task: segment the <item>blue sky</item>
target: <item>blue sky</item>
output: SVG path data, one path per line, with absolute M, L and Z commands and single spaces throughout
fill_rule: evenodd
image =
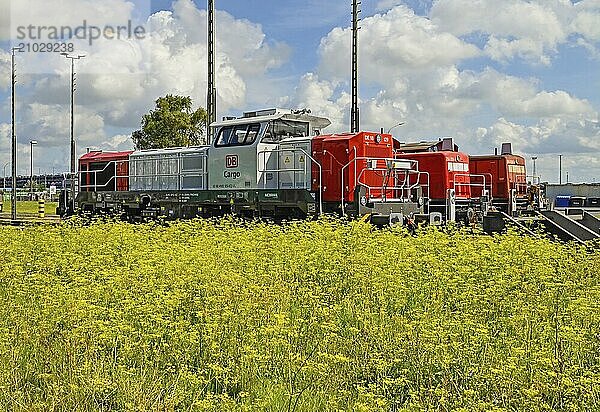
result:
M 538 158 L 538 168 L 544 180 L 557 181 L 557 154 L 561 154 L 572 181 L 593 181 L 600 178 L 600 25 L 600 1 L 592 0 L 573 2 L 565 0 L 363 0 L 360 39 L 360 75 L 361 123 L 364 129 L 388 128 L 402 120 L 407 124 L 393 131 L 405 142 L 452 135 L 463 150 L 473 153 L 490 152 L 503 141 L 512 141 L 517 152 Z M 79 24 L 84 20 L 96 25 L 116 24 L 138 15 L 149 36 L 135 43 L 101 39 L 91 47 L 75 42 L 88 56 L 78 64 L 77 135 L 79 153 L 87 147 L 118 150 L 132 146 L 128 135 L 138 127 L 141 115 L 151 109 L 156 98 L 167 93 L 191 95 L 197 105 L 204 105 L 206 85 L 206 1 L 191 0 L 134 0 L 133 6 L 125 0 L 13 0 L 0 0 L 0 40 L 0 99 L 0 164 L 9 160 L 10 39 L 17 24 Z M 219 115 L 237 114 L 243 110 L 275 106 L 308 108 L 332 120 L 331 133 L 348 129 L 351 1 L 216 0 L 217 12 Z M 18 95 L 19 172 L 27 173 L 29 135 L 40 141 L 37 163 L 43 171 L 59 170 L 67 164 L 68 134 L 68 65 L 59 55 L 26 53 L 16 59 L 20 71 Z

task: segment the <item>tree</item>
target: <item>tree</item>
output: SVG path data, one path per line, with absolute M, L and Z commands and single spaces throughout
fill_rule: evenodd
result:
M 192 99 L 188 96 L 167 95 L 156 100 L 156 108 L 143 116 L 140 129 L 131 133 L 136 150 L 157 149 L 171 147 L 182 147 L 198 145 L 206 143 L 207 115 L 205 109 L 201 107 L 194 111 L 192 109 Z

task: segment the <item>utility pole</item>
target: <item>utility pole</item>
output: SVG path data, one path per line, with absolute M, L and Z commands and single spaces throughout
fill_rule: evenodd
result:
M 360 125 L 358 101 L 358 32 L 360 28 L 358 25 L 360 20 L 359 15 L 361 11 L 359 8 L 361 1 L 357 0 L 353 0 L 352 9 L 352 97 L 351 120 L 351 133 L 357 133 L 360 129 Z
M 71 206 L 74 211 L 75 207 L 75 201 L 76 191 L 75 187 L 76 173 L 76 150 L 74 136 L 74 96 L 76 88 L 76 75 L 74 61 L 85 57 L 85 55 L 71 55 L 67 53 L 62 53 L 60 54 L 71 60 L 71 105 L 70 110 L 71 114 L 70 123 L 70 180 L 72 201 Z
M 12 128 L 11 132 L 12 136 L 12 189 L 11 212 L 11 219 L 16 221 L 17 215 L 17 180 L 16 176 L 17 172 L 17 143 L 15 121 L 15 89 L 16 81 L 15 58 L 15 52 L 22 52 L 21 48 L 13 47 L 11 55 L 12 78 L 11 85 L 11 122 Z
M 207 98 L 207 126 L 206 130 L 207 136 L 207 144 L 211 143 L 213 132 L 213 128 L 209 125 L 216 121 L 216 113 L 217 109 L 216 100 L 215 65 L 214 53 L 215 37 L 214 0 L 208 0 L 208 75 Z
M 533 165 L 533 175 L 532 180 L 533 180 L 532 184 L 535 185 L 536 183 L 536 163 L 537 157 L 535 156 L 532 157 Z

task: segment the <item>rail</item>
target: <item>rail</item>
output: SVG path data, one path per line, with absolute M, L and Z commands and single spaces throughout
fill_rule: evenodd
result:
M 341 210 L 343 215 L 345 212 L 345 201 L 346 189 L 344 176 L 346 170 L 352 165 L 354 165 L 354 187 L 358 187 L 359 185 L 367 190 L 367 196 L 371 199 L 383 202 L 402 202 L 409 198 L 412 190 L 419 187 L 427 187 L 427 193 L 426 198 L 429 198 L 429 173 L 418 171 L 418 161 L 412 160 L 390 158 L 355 156 L 341 168 Z M 374 186 L 361 180 L 367 171 L 376 173 L 381 171 L 382 186 Z M 360 169 L 360 173 L 357 173 L 357 166 L 359 161 L 363 161 L 367 164 Z M 417 175 L 415 183 L 411 184 L 409 174 Z M 387 197 L 388 192 L 395 193 L 399 193 L 400 197 Z M 376 191 L 381 193 L 381 199 L 371 195 Z M 426 176 L 427 184 L 421 184 L 421 176 Z M 394 185 L 390 186 L 387 184 L 392 176 L 394 180 Z M 404 175 L 400 185 L 398 185 L 400 174 Z M 384 166 L 380 166 L 380 162 L 384 162 Z M 407 196 L 403 196 L 406 192 Z
M 306 183 L 308 174 L 310 173 L 310 178 L 307 187 L 303 187 L 305 190 L 311 190 L 312 172 L 312 168 L 307 171 L 307 166 L 308 162 L 304 162 L 304 168 L 283 168 L 269 169 L 267 154 L 280 153 L 290 153 L 294 154 L 294 164 L 295 162 L 295 153 L 300 153 L 310 160 L 311 164 L 315 164 L 319 171 L 319 214 L 323 214 L 322 177 L 322 167 L 320 163 L 302 148 L 297 147 L 293 148 L 278 149 L 258 151 L 258 166 L 257 171 L 260 173 L 277 173 L 277 187 L 280 188 L 280 173 L 293 173 L 293 185 L 295 189 L 297 186 L 296 173 L 304 173 L 304 177 L 303 182 Z M 263 188 L 266 188 L 266 179 L 263 179 Z M 261 155 L 262 157 L 264 167 L 261 167 Z

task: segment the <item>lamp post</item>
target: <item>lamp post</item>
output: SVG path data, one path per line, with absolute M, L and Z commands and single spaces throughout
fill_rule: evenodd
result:
M 33 167 L 33 148 L 35 144 L 36 146 L 38 142 L 35 140 L 31 140 L 30 143 L 30 200 L 35 200 L 33 199 L 34 195 L 34 191 L 33 174 L 34 176 Z
M 62 55 L 71 60 L 71 105 L 70 109 L 71 113 L 70 124 L 70 170 L 71 174 L 74 174 L 76 165 L 75 156 L 74 125 L 74 96 L 76 80 L 76 75 L 74 62 L 85 57 L 85 55 L 71 55 L 67 53 L 59 53 Z
M 75 192 L 75 184 L 74 180 L 76 171 L 75 147 L 74 134 L 74 96 L 76 80 L 75 66 L 74 61 L 85 57 L 85 55 L 73 55 L 66 53 L 62 53 L 60 54 L 71 60 L 71 105 L 70 109 L 71 113 L 70 128 L 70 179 L 72 203 L 72 207 L 74 210 Z
M 3 167 L 3 192 L 5 192 L 6 188 L 6 168 L 10 163 L 11 162 L 6 162 Z
M 534 156 L 532 157 L 533 165 L 533 178 L 532 178 L 534 186 L 536 183 L 536 161 L 538 157 Z
M 405 124 L 405 122 L 401 122 L 391 127 L 387 130 L 387 134 L 391 134 L 389 133 L 395 128 L 401 126 Z
M 12 185 L 11 218 L 12 220 L 16 220 L 17 216 L 17 193 L 16 189 L 17 181 L 16 177 L 17 171 L 17 143 L 15 123 L 15 88 L 16 82 L 15 59 L 15 52 L 22 52 L 23 48 L 13 47 L 11 50 L 11 66 L 12 70 L 11 87 L 11 118 L 12 132 L 11 130 L 12 142 L 11 150 L 12 158 Z

